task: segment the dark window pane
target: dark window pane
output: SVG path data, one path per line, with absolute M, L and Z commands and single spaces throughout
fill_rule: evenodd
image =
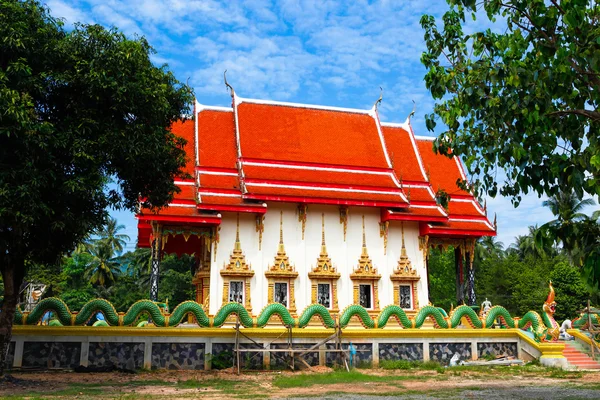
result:
M 367 284 L 361 284 L 359 287 L 359 297 L 360 305 L 368 309 L 372 307 L 372 300 L 371 298 L 372 294 L 371 289 L 371 285 Z
M 318 303 L 322 305 L 327 308 L 331 307 L 330 295 L 331 297 L 330 288 L 330 284 L 318 284 L 317 299 Z
M 400 296 L 400 307 L 404 309 L 411 309 L 412 307 L 412 298 L 411 287 L 408 285 L 401 285 L 399 286 Z
M 283 305 L 287 307 L 288 305 L 288 287 L 287 283 L 276 282 L 274 285 L 274 302 L 283 304 Z
M 234 302 L 243 303 L 244 283 L 240 281 L 231 281 L 229 287 L 229 300 L 230 302 Z

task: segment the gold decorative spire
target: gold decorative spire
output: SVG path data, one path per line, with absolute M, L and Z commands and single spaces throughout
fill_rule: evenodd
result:
M 413 269 L 410 259 L 408 258 L 405 243 L 404 231 L 403 222 L 401 222 L 401 228 L 402 242 L 401 253 L 400 258 L 396 267 L 391 276 L 392 280 L 418 280 L 421 278 L 417 275 L 417 271 Z
M 251 270 L 251 265 L 246 262 L 241 246 L 239 232 L 239 213 L 237 214 L 236 237 L 233 252 L 231 253 L 229 263 L 225 263 L 223 268 L 221 271 L 221 276 L 244 276 L 248 275 L 250 276 L 254 275 L 254 271 Z
M 309 278 L 314 279 L 323 278 L 336 279 L 340 277 L 340 275 L 332 264 L 331 258 L 329 256 L 326 248 L 325 235 L 324 218 L 324 214 L 322 214 L 322 239 L 321 250 L 320 255 L 317 260 L 317 266 L 313 268 L 309 274 Z
M 299 274 L 295 270 L 294 266 L 289 263 L 289 258 L 286 253 L 283 240 L 283 211 L 281 211 L 280 216 L 280 237 L 277 254 L 276 253 L 274 264 L 270 266 L 268 271 L 264 272 L 267 277 L 274 274 L 281 277 L 287 276 L 291 276 L 295 277 Z
M 364 219 L 364 214 L 362 217 L 362 250 L 361 255 L 359 259 L 359 264 L 351 276 L 352 279 L 359 279 L 363 278 L 375 279 L 379 279 L 381 276 L 377 274 L 377 269 L 373 267 L 372 262 L 368 254 L 366 243 L 366 237 Z

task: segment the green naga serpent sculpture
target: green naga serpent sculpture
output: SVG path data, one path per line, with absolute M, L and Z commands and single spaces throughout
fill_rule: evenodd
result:
M 55 317 L 51 322 L 51 326 L 85 326 L 93 316 L 100 312 L 105 316 L 104 321 L 94 323 L 95 327 L 114 326 L 147 326 L 147 321 L 137 321 L 141 315 L 149 315 L 154 325 L 160 327 L 175 327 L 182 323 L 187 315 L 192 315 L 199 327 L 222 327 L 234 314 L 242 326 L 249 328 L 258 328 L 266 326 L 273 316 L 278 318 L 284 326 L 304 329 L 314 317 L 326 328 L 336 328 L 336 320 L 324 306 L 317 304 L 308 305 L 298 318 L 294 318 L 284 305 L 277 303 L 272 303 L 263 308 L 257 317 L 252 317 L 242 304 L 234 302 L 224 304 L 213 317 L 209 317 L 201 304 L 191 301 L 182 302 L 169 314 L 164 313 L 156 302 L 148 300 L 141 300 L 135 303 L 124 313 L 118 313 L 109 301 L 102 299 L 94 299 L 84 305 L 78 313 L 72 313 L 62 300 L 55 298 L 48 298 L 39 302 L 30 313 L 24 313 L 18 308 L 15 314 L 15 324 L 37 325 L 47 311 L 51 311 Z M 456 308 L 449 315 L 441 308 L 428 305 L 418 310 L 413 318 L 409 318 L 404 310 L 396 305 L 389 305 L 382 309 L 376 317 L 372 317 L 364 307 L 355 304 L 347 307 L 341 312 L 337 322 L 341 328 L 346 328 L 355 317 L 366 329 L 385 328 L 393 318 L 402 328 L 421 328 L 428 318 L 436 329 L 451 329 L 463 324 L 475 329 L 490 328 L 498 321 L 502 327 L 531 330 L 536 341 L 554 341 L 558 339 L 559 327 L 553 316 L 556 309 L 554 288 L 550 282 L 550 292 L 543 306 L 542 316 L 532 310 L 519 319 L 513 319 L 505 308 L 498 306 L 492 307 L 485 316 L 480 318 L 471 307 L 463 305 Z M 573 327 L 584 327 L 588 320 L 587 315 L 573 322 Z M 593 323 L 598 323 L 599 319 L 596 313 L 591 316 Z

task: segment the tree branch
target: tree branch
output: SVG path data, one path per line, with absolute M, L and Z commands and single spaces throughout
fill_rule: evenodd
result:
M 576 115 L 580 115 L 593 120 L 594 121 L 600 121 L 600 112 L 596 111 L 581 109 L 577 109 L 573 110 L 563 110 L 551 112 L 546 115 L 551 116 L 558 115 L 556 116 Z

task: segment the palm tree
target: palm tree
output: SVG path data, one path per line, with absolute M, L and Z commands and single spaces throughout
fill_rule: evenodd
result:
M 504 252 L 504 243 L 499 241 L 493 236 L 487 236 L 480 239 L 477 244 L 475 250 L 476 256 L 480 259 L 484 259 L 491 256 L 496 257 L 502 257 Z
M 515 252 L 519 257 L 522 260 L 529 256 L 534 258 L 543 257 L 547 255 L 553 255 L 554 250 L 544 234 L 544 231 L 539 228 L 536 223 L 536 225 L 528 227 L 528 234 L 524 235 L 520 235 L 515 238 L 515 242 L 510 246 L 511 252 Z
M 90 283 L 102 286 L 109 286 L 115 281 L 115 277 L 120 274 L 120 265 L 114 256 L 113 249 L 105 242 L 98 240 L 95 245 L 89 248 L 88 251 L 93 257 L 87 266 L 86 277 L 89 277 Z
M 109 247 L 114 254 L 120 255 L 123 251 L 125 245 L 131 238 L 125 234 L 121 234 L 118 232 L 126 228 L 123 224 L 118 224 L 116 219 L 109 217 L 105 226 L 101 229 L 94 232 L 94 235 L 98 236 L 98 241 L 105 243 L 105 245 Z
M 559 193 L 543 202 L 543 206 L 548 207 L 556 218 L 540 227 L 550 235 L 548 236 L 553 236 L 562 242 L 563 247 L 573 262 L 575 261 L 573 252 L 579 247 L 578 223 L 589 217 L 580 212 L 587 206 L 591 206 L 595 204 L 594 200 L 590 198 L 586 199 L 581 199 L 574 193 L 559 192 Z

